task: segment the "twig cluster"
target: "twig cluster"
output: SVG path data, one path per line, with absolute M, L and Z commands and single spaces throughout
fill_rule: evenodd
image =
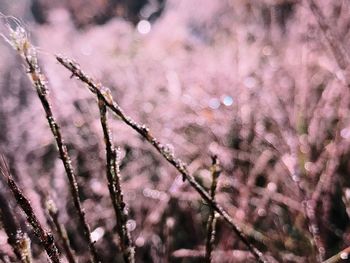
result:
M 59 212 L 56 205 L 52 199 L 48 200 L 47 199 L 46 205 L 48 212 L 53 223 L 55 227 L 57 233 L 62 243 L 63 249 L 67 257 L 68 262 L 71 263 L 77 263 L 76 259 L 75 258 L 73 250 L 71 247 L 65 227 L 59 221 Z
M 0 211 L 2 224 L 6 233 L 8 237 L 8 242 L 11 246 L 18 260 L 24 263 L 32 263 L 31 244 L 29 237 L 22 230 L 18 223 L 16 218 L 12 212 L 10 207 L 4 195 L 0 193 Z M 2 161 L 2 166 L 1 164 L 0 170 L 4 171 L 8 171 L 6 164 L 3 157 L 1 157 Z
M 113 144 L 112 137 L 108 124 L 107 108 L 102 98 L 98 95 L 98 102 L 100 113 L 100 119 L 105 141 L 106 149 L 106 174 L 108 182 L 108 187 L 109 191 L 116 217 L 117 222 L 116 223 L 117 229 L 120 239 L 121 247 L 123 254 L 125 262 L 130 263 L 134 262 L 134 250 L 131 239 L 130 234 L 127 227 L 127 215 L 125 209 L 125 204 L 123 200 L 123 194 L 120 181 L 119 155 L 118 151 Z
M 96 82 L 81 70 L 78 64 L 72 60 L 59 55 L 55 57 L 61 64 L 71 71 L 72 75 L 76 77 L 87 85 L 87 86 L 92 93 L 100 97 L 108 108 L 114 113 L 124 122 L 133 129 L 151 144 L 167 161 L 175 167 L 182 176 L 183 180 L 187 180 L 190 184 L 211 207 L 228 223 L 239 238 L 248 248 L 259 262 L 267 262 L 263 255 L 247 238 L 240 228 L 235 224 L 233 220 L 229 215 L 216 201 L 212 199 L 208 192 L 202 187 L 188 171 L 185 163 L 181 160 L 175 157 L 173 153 L 168 151 L 166 147 L 155 138 L 147 127 L 136 122 L 130 117 L 126 115 L 117 102 L 113 98 L 109 89 L 105 87 L 101 84 Z
M 261 115 L 252 117 L 252 123 L 259 121 L 277 121 L 271 126 L 279 128 L 282 135 L 276 135 L 281 141 L 285 140 L 287 151 L 281 152 L 275 148 L 276 139 L 271 144 L 276 151 L 267 150 L 261 153 L 261 141 L 256 134 L 250 135 L 255 138 L 243 146 L 237 146 L 237 160 L 246 158 L 242 153 L 246 152 L 251 167 L 238 164 L 236 169 L 248 178 L 247 183 L 240 188 L 238 184 L 232 187 L 240 193 L 239 208 L 245 212 L 245 208 L 252 207 L 261 213 L 254 214 L 251 222 L 258 222 L 258 218 L 265 214 L 272 201 L 274 208 L 286 206 L 293 209 L 296 215 L 303 211 L 309 229 L 298 236 L 295 240 L 302 236 L 306 241 L 300 247 L 306 244 L 304 251 L 312 250 L 311 245 L 315 251 L 306 257 L 322 262 L 330 255 L 329 244 L 325 237 L 323 225 L 328 220 L 318 220 L 318 209 L 329 209 L 320 203 L 324 193 L 330 195 L 331 183 L 338 179 L 337 172 L 341 163 L 341 158 L 346 154 L 339 136 L 341 130 L 348 123 L 336 124 L 336 131 L 330 135 L 330 143 L 322 141 L 316 155 L 304 146 L 318 148 L 310 142 L 302 143 L 302 139 L 310 140 L 311 133 L 308 127 L 295 127 L 288 109 L 283 109 L 289 105 L 281 100 L 276 102 L 277 108 L 273 110 L 284 117 L 261 118 Z M 213 251 L 215 236 L 216 218 L 221 216 L 229 225 L 259 262 L 267 262 L 266 258 L 247 238 L 248 233 L 255 235 L 255 239 L 267 246 L 268 250 L 282 259 L 285 255 L 277 249 L 265 232 L 260 233 L 252 224 L 240 225 L 216 202 L 215 195 L 220 169 L 217 158 L 213 156 L 213 163 L 211 168 L 212 182 L 210 189 L 206 191 L 189 172 L 186 164 L 156 138 L 146 126 L 136 122 L 124 112 L 112 95 L 110 90 L 85 74 L 76 62 L 61 56 L 56 56 L 57 60 L 71 72 L 73 76 L 84 82 L 97 99 L 105 144 L 106 156 L 106 172 L 109 194 L 116 217 L 115 229 L 118 234 L 120 248 L 125 262 L 134 262 L 134 247 L 127 225 L 128 214 L 124 200 L 120 176 L 118 148 L 114 145 L 109 126 L 107 112 L 111 110 L 124 123 L 133 129 L 157 150 L 182 176 L 209 206 L 210 212 L 207 224 L 206 251 L 182 251 L 181 257 L 202 256 L 210 263 L 217 251 Z M 48 87 L 37 61 L 35 48 L 31 45 L 23 28 L 19 26 L 16 30 L 10 30 L 10 37 L 8 41 L 20 54 L 26 65 L 27 71 L 43 107 L 69 180 L 69 186 L 85 237 L 90 249 L 91 261 L 98 263 L 100 259 L 97 254 L 79 197 L 79 190 L 69 155 L 58 124 L 54 117 L 48 97 Z M 329 45 L 339 67 L 344 76 L 345 84 L 349 86 L 348 72 L 350 61 L 348 52 L 336 32 L 314 0 L 306 0 Z M 3 219 L 4 227 L 15 255 L 24 262 L 31 262 L 30 256 L 24 256 L 23 251 L 30 251 L 30 242 L 25 242 L 27 249 L 19 249 L 18 245 L 25 237 L 17 223 L 7 222 Z M 326 94 L 333 88 L 329 85 L 321 91 L 314 110 L 306 117 L 309 112 L 298 106 L 291 112 L 303 115 L 296 121 L 296 126 L 310 123 L 309 117 L 314 121 L 323 106 L 332 101 Z M 67 258 L 70 263 L 77 262 L 71 247 L 63 226 L 59 222 L 57 209 L 50 203 L 48 210 L 55 229 Z M 284 196 L 279 179 L 273 178 L 274 174 L 287 171 L 291 176 L 299 193 L 299 197 Z M 335 262 L 343 257 L 348 251 L 348 248 L 326 261 Z M 12 217 L 10 208 L 5 206 L 0 206 L 1 213 Z M 283 154 L 291 157 L 293 165 L 284 166 Z M 266 188 L 258 182 L 262 176 L 267 178 Z M 228 212 L 237 211 L 236 206 L 227 204 Z M 252 149 L 256 144 L 259 149 L 254 155 Z M 281 237 L 280 241 L 286 246 L 286 238 Z M 243 130 L 255 132 L 254 127 Z M 0 253 L 5 262 L 8 258 Z M 266 168 L 273 167 L 272 173 Z M 281 127 L 286 122 L 288 127 Z M 300 226 L 293 226 L 297 231 Z M 266 140 L 263 145 L 271 143 Z M 333 131 L 333 124 L 329 124 Z M 225 191 L 222 195 L 229 195 Z M 308 153 L 299 153 L 304 150 Z M 242 206 L 240 200 L 244 200 Z M 310 163 L 313 168 L 309 169 Z M 250 216 L 248 211 L 245 215 Z
M 18 26 L 15 30 L 9 27 L 10 35 L 9 43 L 15 48 L 23 59 L 27 67 L 27 72 L 39 98 L 46 115 L 46 117 L 52 133 L 56 142 L 57 147 L 69 181 L 69 185 L 75 207 L 79 217 L 80 223 L 84 230 L 84 234 L 90 250 L 92 262 L 96 263 L 100 261 L 94 243 L 91 238 L 90 228 L 86 220 L 84 211 L 81 204 L 78 185 L 73 169 L 70 157 L 68 153 L 66 144 L 65 143 L 58 124 L 53 114 L 51 105 L 48 98 L 48 88 L 44 77 L 39 67 L 35 49 L 29 41 L 26 32 L 22 27 Z
M 57 247 L 55 243 L 53 235 L 49 231 L 45 230 L 39 221 L 34 210 L 31 205 L 29 200 L 18 186 L 14 180 L 11 174 L 8 166 L 5 160 L 3 154 L 0 157 L 0 172 L 2 176 L 4 176 L 7 181 L 8 186 L 13 194 L 17 202 L 26 215 L 28 223 L 32 226 L 35 234 L 38 238 L 41 244 L 44 248 L 49 258 L 53 263 L 57 263 L 61 262 Z M 30 249 L 26 243 L 22 243 L 26 249 L 20 249 L 24 252 L 19 252 L 20 257 L 23 262 L 30 262 Z M 26 242 L 26 240 L 22 238 L 22 242 Z

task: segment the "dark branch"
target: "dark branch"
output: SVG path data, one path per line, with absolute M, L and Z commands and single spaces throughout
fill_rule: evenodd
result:
M 132 128 L 144 138 L 171 164 L 175 167 L 182 176 L 183 180 L 187 180 L 190 184 L 211 207 L 223 217 L 225 221 L 229 224 L 240 240 L 244 243 L 259 262 L 267 262 L 263 255 L 247 238 L 240 228 L 235 224 L 233 220 L 223 208 L 214 200 L 212 200 L 209 194 L 195 179 L 188 171 L 185 163 L 181 160 L 175 157 L 174 154 L 169 152 L 166 147 L 162 144 L 152 135 L 150 131 L 145 125 L 141 125 L 134 121 L 132 118 L 125 114 L 118 104 L 114 101 L 109 89 L 96 82 L 82 71 L 77 63 L 61 56 L 56 56 L 57 61 L 69 70 L 75 76 L 83 82 L 86 83 L 91 92 L 101 97 L 105 104 L 109 108 L 123 121 Z
M 78 186 L 69 155 L 59 126 L 54 117 L 48 97 L 48 89 L 47 84 L 39 66 L 36 54 L 36 49 L 31 44 L 27 37 L 26 31 L 22 27 L 18 26 L 15 31 L 9 27 L 11 39 L 9 41 L 11 44 L 21 56 L 25 63 L 27 68 L 27 72 L 34 88 L 36 91 L 46 115 L 47 120 L 57 145 L 60 157 L 64 166 L 68 179 L 71 193 L 73 197 L 74 205 L 79 217 L 80 223 L 84 230 L 84 234 L 90 250 L 92 263 L 100 262 L 94 243 L 91 238 L 90 229 L 85 217 L 85 213 L 83 210 L 80 199 Z
M 121 248 L 125 262 L 130 263 L 134 263 L 134 249 L 132 245 L 130 234 L 127 228 L 127 215 L 125 209 L 125 204 L 123 200 L 123 193 L 121 188 L 119 164 L 118 160 L 117 151 L 114 146 L 112 140 L 112 136 L 109 128 L 107 116 L 107 108 L 101 96 L 98 96 L 98 102 L 100 113 L 100 118 L 101 124 L 103 131 L 106 148 L 106 172 L 109 192 L 113 207 L 115 212 L 116 218 L 116 224 L 118 233 L 120 238 Z
M 9 187 L 13 194 L 17 202 L 21 208 L 25 213 L 27 217 L 27 221 L 30 223 L 33 228 L 35 234 L 46 251 L 47 254 L 51 261 L 55 263 L 59 263 L 60 261 L 58 250 L 55 244 L 53 235 L 48 231 L 43 228 L 36 215 L 28 199 L 17 185 L 12 176 L 3 155 L 0 155 L 0 172 L 5 178 Z

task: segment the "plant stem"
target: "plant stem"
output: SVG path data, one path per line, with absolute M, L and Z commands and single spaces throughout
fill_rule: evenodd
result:
M 66 256 L 69 263 L 78 263 L 75 259 L 75 257 L 68 238 L 66 229 L 65 228 L 59 221 L 59 213 L 56 206 L 54 202 L 51 199 L 46 202 L 46 205 L 48 212 L 55 227 L 58 235 L 61 239 Z
M 112 136 L 109 127 L 108 123 L 107 108 L 101 96 L 98 96 L 98 102 L 100 113 L 100 118 L 101 124 L 103 131 L 106 148 L 106 174 L 108 183 L 108 187 L 110 196 L 115 213 L 116 217 L 116 224 L 121 243 L 121 249 L 123 253 L 124 261 L 128 263 L 134 263 L 134 250 L 131 239 L 130 234 L 127 228 L 127 215 L 125 209 L 125 204 L 123 200 L 123 193 L 121 187 L 120 178 L 120 174 L 118 158 L 118 153 L 113 144 L 112 140 Z
M 91 256 L 91 261 L 94 263 L 100 262 L 94 243 L 91 238 L 90 228 L 85 217 L 85 212 L 84 212 L 81 204 L 78 186 L 69 155 L 61 133 L 60 128 L 54 117 L 48 97 L 48 89 L 47 84 L 39 66 L 36 54 L 36 50 L 28 40 L 26 32 L 19 24 L 15 30 L 9 27 L 10 37 L 11 38 L 6 40 L 15 48 L 24 61 L 27 67 L 27 72 L 34 88 L 36 91 L 46 115 L 47 120 L 52 133 L 55 139 L 58 150 L 68 178 L 70 189 L 73 199 L 74 205 L 79 217 L 80 223 L 84 230 L 84 235 L 88 244 Z
M 350 56 L 342 41 L 339 38 L 328 22 L 326 18 L 321 10 L 314 0 L 307 0 L 309 7 L 317 21 L 317 22 L 325 37 L 328 43 L 335 58 L 336 62 L 341 70 L 343 71 L 345 80 L 347 86 L 350 87 L 350 78 L 349 74 Z
M 216 233 L 216 214 L 217 214 L 214 209 L 210 207 L 210 212 L 207 224 L 207 229 L 206 250 L 206 254 L 205 259 L 207 263 L 211 263 L 212 261 L 212 252 L 214 248 L 214 245 Z M 221 172 L 221 170 L 217 156 L 215 155 L 216 156 L 212 156 L 212 164 L 210 168 L 211 172 L 212 181 L 210 191 L 210 195 L 213 201 L 214 199 L 215 201 L 215 197 L 217 185 L 217 181 L 219 176 Z
M 134 121 L 131 117 L 127 116 L 117 103 L 114 100 L 109 90 L 100 83 L 96 83 L 87 75 L 81 70 L 78 64 L 71 60 L 57 55 L 56 58 L 58 62 L 71 71 L 72 75 L 75 76 L 87 85 L 90 91 L 96 95 L 101 96 L 107 107 L 111 109 L 121 120 L 133 129 L 149 142 L 169 163 L 173 165 L 182 176 L 183 180 L 187 180 L 189 183 L 212 208 L 222 216 L 225 221 L 229 224 L 238 237 L 247 247 L 254 256 L 259 262 L 268 262 L 263 255 L 247 238 L 240 228 L 235 224 L 233 220 L 223 208 L 214 200 L 212 200 L 209 194 L 195 179 L 188 171 L 185 163 L 181 160 L 177 158 L 173 154 L 168 151 L 166 147 L 162 144 L 152 135 L 150 131 L 145 125 L 141 125 Z
M 38 238 L 41 244 L 44 248 L 49 258 L 53 263 L 57 263 L 61 262 L 59 255 L 58 250 L 55 244 L 53 235 L 48 231 L 43 228 L 36 215 L 28 199 L 17 185 L 12 176 L 3 155 L 0 155 L 0 172 L 6 179 L 8 185 L 21 209 L 24 211 L 27 217 L 27 221 L 33 226 L 34 233 Z
M 330 258 L 324 261 L 323 263 L 334 263 L 341 262 L 348 259 L 350 254 L 350 247 L 348 247 L 346 248 Z

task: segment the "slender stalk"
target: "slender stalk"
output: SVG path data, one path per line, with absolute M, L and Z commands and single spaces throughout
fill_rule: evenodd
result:
M 344 73 L 345 81 L 347 86 L 350 87 L 350 77 L 348 72 L 350 63 L 350 56 L 345 47 L 342 41 L 339 40 L 339 38 L 327 21 L 327 20 L 320 8 L 314 0 L 307 0 L 309 7 L 316 19 L 318 24 L 324 35 L 329 45 L 337 63 L 339 67 Z
M 94 80 L 84 73 L 80 68 L 78 64 L 71 60 L 57 55 L 56 57 L 57 61 L 65 67 L 76 77 L 86 84 L 91 92 L 101 97 L 107 107 L 111 109 L 122 121 L 133 129 L 149 142 L 169 163 L 173 165 L 182 176 L 183 180 L 187 180 L 189 183 L 212 208 L 220 214 L 223 218 L 231 227 L 238 237 L 247 247 L 259 262 L 268 262 L 263 255 L 247 238 L 240 228 L 235 224 L 233 220 L 223 208 L 214 200 L 212 200 L 209 194 L 195 179 L 187 170 L 187 165 L 181 160 L 175 157 L 173 153 L 172 153 L 152 135 L 149 129 L 144 125 L 140 125 L 127 115 L 124 112 L 120 107 L 117 102 L 115 102 L 108 88 L 102 86 L 102 84 L 94 82 Z
M 38 238 L 41 244 L 44 248 L 51 262 L 56 263 L 61 262 L 59 255 L 58 250 L 55 244 L 53 235 L 48 231 L 43 228 L 36 215 L 28 199 L 17 185 L 12 176 L 3 155 L 0 155 L 0 173 L 4 176 L 7 181 L 7 183 L 21 209 L 24 211 L 27 217 L 27 221 L 33 226 L 34 233 Z
M 316 258 L 317 262 L 322 262 L 323 260 L 325 250 L 320 236 L 319 229 L 315 212 L 317 204 L 317 200 L 310 198 L 303 187 L 300 180 L 300 174 L 296 168 L 295 168 L 292 175 L 292 179 L 298 191 L 299 197 L 302 204 L 304 214 L 309 231 L 312 237 L 314 249 L 316 253 Z
M 121 243 L 121 249 L 123 253 L 124 261 L 128 263 L 132 263 L 135 261 L 134 256 L 134 248 L 131 239 L 130 234 L 127 228 L 127 214 L 125 210 L 125 204 L 123 200 L 123 193 L 121 188 L 120 177 L 120 173 L 118 157 L 118 152 L 115 148 L 113 144 L 112 137 L 109 127 L 108 123 L 107 108 L 101 96 L 98 96 L 98 102 L 100 113 L 100 118 L 101 124 L 103 131 L 106 148 L 106 174 L 108 183 L 108 187 L 110 196 L 115 213 L 116 217 L 116 224 Z
M 350 251 L 350 247 L 348 247 L 346 248 L 330 258 L 324 261 L 323 263 L 331 263 L 344 262 L 349 259 Z
M 349 70 L 350 62 L 350 55 L 343 43 L 340 39 L 336 32 L 329 23 L 328 20 L 320 8 L 314 0 L 307 0 L 308 5 L 318 24 L 334 56 L 335 60 L 342 72 L 346 86 L 350 88 L 350 74 Z M 318 200 L 320 190 L 316 189 L 316 194 L 313 194 L 312 199 L 305 203 L 305 208 L 306 214 L 310 222 L 310 231 L 313 236 L 315 245 L 318 252 L 318 261 L 321 262 L 325 260 L 325 249 L 321 238 L 319 233 L 319 229 L 316 218 L 315 211 Z M 335 167 L 337 165 L 335 159 L 336 159 L 333 155 L 331 158 L 331 165 Z M 322 189 L 324 179 L 319 181 L 321 182 L 317 185 Z M 331 174 L 327 174 L 326 170 L 325 175 L 331 176 Z
M 63 249 L 65 252 L 67 259 L 69 263 L 78 263 L 75 259 L 74 253 L 70 245 L 66 229 L 65 228 L 59 221 L 59 212 L 54 202 L 51 199 L 46 202 L 46 205 L 48 212 L 55 227 L 58 235 L 62 241 Z
M 84 235 L 89 247 L 91 260 L 94 263 L 100 262 L 94 243 L 91 238 L 90 228 L 88 224 L 81 204 L 78 185 L 72 166 L 70 157 L 59 126 L 54 117 L 48 97 L 48 87 L 44 77 L 38 64 L 35 48 L 31 44 L 28 39 L 25 31 L 19 24 L 15 31 L 9 27 L 10 35 L 9 43 L 16 49 L 23 59 L 27 67 L 27 72 L 34 88 L 36 91 L 46 115 L 47 120 L 52 133 L 55 139 L 58 150 L 68 178 L 70 189 L 73 199 L 74 205 L 79 217 L 80 223 L 84 230 Z
M 210 213 L 207 224 L 207 229 L 206 250 L 205 260 L 208 263 L 212 262 L 212 252 L 213 252 L 216 233 L 216 224 L 217 220 L 216 218 L 217 212 L 212 208 L 210 208 Z M 215 201 L 215 197 L 216 191 L 218 178 L 221 172 L 221 170 L 217 156 L 215 155 L 216 156 L 212 156 L 212 164 L 210 168 L 211 172 L 212 180 L 210 191 L 210 195 L 213 201 L 214 199 Z
M 1 222 L 4 229 L 8 237 L 8 242 L 11 246 L 18 260 L 24 263 L 30 263 L 32 260 L 30 246 L 30 241 L 25 233 L 23 233 L 17 221 L 12 212 L 7 200 L 6 196 L 0 193 L 0 206 Z

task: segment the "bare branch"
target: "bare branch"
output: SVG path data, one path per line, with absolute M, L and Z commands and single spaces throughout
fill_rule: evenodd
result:
M 346 248 L 330 258 L 324 261 L 323 263 L 332 263 L 343 262 L 349 259 L 350 249 L 350 247 L 348 247 Z
M 46 206 L 52 221 L 56 229 L 57 233 L 60 238 L 61 239 L 66 256 L 69 263 L 78 263 L 75 259 L 74 253 L 72 248 L 71 248 L 67 233 L 65 228 L 59 221 L 59 212 L 53 200 L 51 199 L 46 201 Z
M 0 193 L 0 209 L 1 219 L 2 225 L 8 237 L 8 242 L 11 246 L 18 260 L 24 263 L 28 263 L 32 262 L 32 259 L 30 245 L 30 241 L 26 234 L 22 230 L 16 218 L 12 212 L 10 207 L 6 196 Z
M 240 228 L 235 224 L 233 220 L 223 208 L 214 200 L 212 200 L 209 194 L 195 179 L 188 171 L 185 163 L 181 160 L 175 157 L 173 153 L 169 152 L 166 147 L 162 144 L 153 136 L 148 128 L 144 125 L 140 125 L 127 115 L 124 112 L 113 98 L 108 88 L 102 86 L 102 84 L 94 82 L 92 78 L 85 74 L 80 68 L 78 64 L 71 60 L 57 55 L 56 58 L 58 62 L 71 71 L 72 75 L 75 76 L 87 85 L 91 92 L 101 97 L 104 102 L 119 118 L 143 137 L 171 164 L 175 167 L 182 176 L 183 180 L 187 180 L 190 184 L 211 207 L 220 214 L 231 227 L 241 241 L 244 243 L 259 262 L 268 262 L 263 255 L 247 238 Z
M 11 174 L 8 166 L 3 155 L 0 155 L 0 172 L 5 178 L 9 187 L 13 194 L 17 202 L 21 208 L 25 213 L 27 217 L 27 221 L 32 225 L 35 235 L 38 237 L 41 244 L 44 248 L 50 260 L 55 263 L 59 263 L 60 261 L 58 250 L 55 244 L 53 235 L 48 231 L 43 228 L 36 215 L 28 199 L 17 185 L 13 178 Z
M 321 10 L 314 0 L 307 0 L 309 7 L 316 19 L 318 24 L 324 35 L 329 45 L 337 63 L 340 69 L 343 71 L 345 80 L 347 86 L 350 87 L 349 64 L 350 66 L 350 56 L 342 42 L 329 23 Z
M 125 204 L 123 200 L 123 193 L 121 188 L 120 177 L 119 163 L 118 156 L 118 150 L 116 150 L 113 144 L 111 132 L 110 132 L 108 123 L 107 108 L 101 96 L 98 96 L 98 102 L 100 113 L 100 119 L 105 141 L 106 149 L 106 174 L 108 182 L 108 187 L 113 207 L 115 212 L 117 229 L 120 239 L 121 247 L 123 254 L 125 262 L 130 263 L 134 263 L 134 250 L 131 239 L 130 234 L 127 227 L 127 214 L 125 210 Z
M 8 27 L 10 33 L 10 37 L 9 41 L 12 45 L 22 57 L 27 67 L 27 72 L 34 88 L 36 91 L 46 115 L 47 120 L 57 145 L 60 157 L 63 163 L 69 182 L 70 190 L 73 197 L 73 201 L 79 217 L 80 223 L 84 230 L 84 234 L 90 250 L 92 263 L 100 262 L 94 243 L 91 238 L 90 229 L 85 217 L 85 213 L 83 210 L 80 199 L 78 184 L 72 166 L 70 157 L 68 153 L 67 148 L 60 130 L 60 127 L 54 117 L 48 97 L 48 89 L 47 84 L 39 66 L 36 54 L 36 50 L 28 40 L 26 32 L 19 24 L 15 31 L 12 28 Z

